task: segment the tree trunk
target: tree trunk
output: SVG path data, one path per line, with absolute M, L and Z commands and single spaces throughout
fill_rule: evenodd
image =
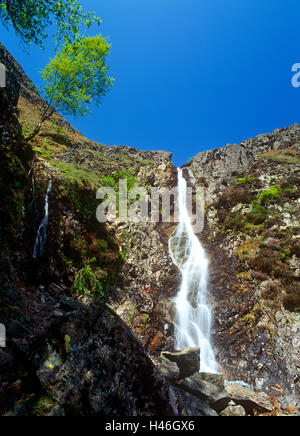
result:
M 42 115 L 39 123 L 32 133 L 27 137 L 25 139 L 26 142 L 29 142 L 36 137 L 39 133 L 44 122 L 51 118 L 54 113 L 55 113 L 57 105 L 55 105 L 55 107 L 48 105 L 49 106 L 45 109 L 43 114 Z

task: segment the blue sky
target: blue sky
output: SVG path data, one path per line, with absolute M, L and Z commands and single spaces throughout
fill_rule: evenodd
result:
M 291 87 L 292 65 L 300 62 L 300 32 L 299 28 L 300 0 L 97 0 L 81 1 L 87 9 L 94 10 L 104 20 L 100 30 L 103 36 L 108 36 L 112 46 L 108 62 L 111 67 L 111 74 L 116 80 L 114 88 L 105 98 L 100 108 L 93 107 L 90 117 L 75 120 L 69 118 L 76 128 L 91 139 L 110 145 L 128 145 L 147 150 L 164 150 L 173 152 L 175 164 L 180 165 L 200 151 L 225 145 L 229 143 L 239 143 L 243 140 L 299 121 L 300 88 Z M 30 48 L 30 55 L 25 54 L 13 32 L 7 32 L 0 28 L 0 40 L 12 53 L 37 85 L 41 85 L 39 72 L 47 63 L 53 51 L 50 39 L 44 52 L 35 47 Z

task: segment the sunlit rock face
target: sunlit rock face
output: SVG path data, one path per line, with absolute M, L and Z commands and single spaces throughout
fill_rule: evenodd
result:
M 243 142 L 241 146 L 233 145 L 217 150 L 199 153 L 187 167 L 193 182 L 206 188 L 206 230 L 199 236 L 209 256 L 210 262 L 210 287 L 214 302 L 214 339 L 218 360 L 229 377 L 242 378 L 258 389 L 272 390 L 272 385 L 283 384 L 284 390 L 299 393 L 299 377 L 300 354 L 298 337 L 300 325 L 299 321 L 300 295 L 298 266 L 300 253 L 299 232 L 300 156 L 299 152 L 300 128 L 296 125 Z

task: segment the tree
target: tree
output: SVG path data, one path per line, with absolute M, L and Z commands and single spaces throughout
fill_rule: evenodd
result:
M 72 43 L 66 43 L 62 48 L 50 62 L 42 72 L 42 76 L 45 82 L 43 94 L 47 102 L 47 104 L 41 116 L 39 124 L 30 136 L 25 140 L 30 141 L 38 134 L 44 122 L 50 118 L 58 110 L 62 115 L 85 116 L 90 112 L 89 106 L 93 101 L 97 105 L 101 104 L 103 98 L 113 84 L 114 80 L 108 74 L 109 67 L 105 63 L 111 47 L 105 38 L 100 35 L 99 36 L 83 38 Z
M 56 24 L 56 45 L 60 45 L 64 42 L 70 42 L 79 39 L 81 26 L 89 28 L 95 23 L 100 24 L 101 20 L 94 12 L 84 12 L 82 6 L 77 0 L 0 0 L 0 20 L 7 29 L 12 27 L 18 36 L 24 44 L 34 43 L 43 47 L 43 41 L 48 37 L 47 28 L 51 25 Z

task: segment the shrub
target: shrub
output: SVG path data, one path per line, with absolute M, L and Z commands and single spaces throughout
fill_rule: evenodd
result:
M 217 203 L 216 207 L 218 210 L 223 208 L 228 209 L 230 209 L 240 203 L 245 204 L 249 204 L 253 200 L 253 196 L 251 192 L 250 191 L 246 189 L 242 189 L 241 187 L 229 187 L 225 192 L 219 199 Z
M 289 289 L 286 291 L 290 293 L 283 298 L 283 304 L 285 308 L 286 309 L 292 312 L 300 312 L 300 284 L 295 284 L 297 285 L 293 286 Z
M 291 249 L 291 255 L 296 255 L 299 259 L 300 257 L 300 244 L 294 243 L 296 244 L 292 246 Z
M 245 226 L 245 222 L 242 216 L 238 213 L 233 216 L 227 215 L 224 222 L 224 227 L 229 230 L 234 230 L 241 231 L 243 230 Z
M 124 179 L 128 180 L 127 181 L 127 185 L 128 191 L 129 191 L 134 188 L 135 184 L 136 184 L 136 180 L 133 174 L 137 171 L 133 169 L 129 172 L 124 169 L 121 170 L 113 173 L 109 175 L 105 175 L 101 178 L 101 182 L 102 186 L 111 187 L 115 189 L 115 191 L 117 191 L 119 187 L 119 180 Z
M 261 253 L 263 254 L 260 254 L 250 261 L 250 265 L 252 269 L 257 270 L 270 275 L 272 273 L 274 266 L 274 260 L 273 258 L 268 256 L 267 257 L 265 253 Z
M 268 203 L 275 204 L 280 197 L 282 191 L 279 185 L 275 185 L 270 188 L 270 189 L 262 191 L 259 195 L 258 197 L 258 201 L 259 203 L 264 205 Z
M 249 177 L 247 178 L 237 178 L 235 184 L 235 186 L 244 186 L 244 185 L 253 183 L 255 179 L 254 177 Z
M 247 217 L 247 221 L 255 225 L 260 225 L 264 223 L 268 217 L 268 213 L 266 208 L 256 201 L 251 202 L 252 208 L 251 212 Z
M 285 260 L 287 258 L 291 255 L 291 250 L 289 249 L 285 249 L 283 253 L 281 255 L 281 260 Z
M 280 297 L 281 291 L 280 282 L 272 282 L 268 284 L 262 293 L 263 298 L 267 299 L 271 301 L 275 301 L 278 300 L 279 295 Z
M 97 279 L 95 274 L 90 265 L 88 265 L 81 269 L 78 273 L 75 279 L 72 290 L 75 294 L 80 295 L 87 296 L 85 297 L 101 298 L 104 296 L 103 287 L 102 283 Z

